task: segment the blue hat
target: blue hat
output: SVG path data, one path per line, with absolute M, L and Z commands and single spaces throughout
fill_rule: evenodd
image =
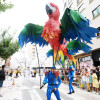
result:
M 72 70 L 72 66 L 69 66 L 69 70 Z
M 56 69 L 55 65 L 54 67 L 53 65 L 51 68 L 52 71 L 52 69 Z

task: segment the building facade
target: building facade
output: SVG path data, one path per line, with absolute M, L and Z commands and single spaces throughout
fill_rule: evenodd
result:
M 80 13 L 85 17 L 90 20 L 90 26 L 93 27 L 97 28 L 99 31 L 99 33 L 97 33 L 97 37 L 93 38 L 92 43 L 94 44 L 88 44 L 92 47 L 92 51 L 90 53 L 86 54 L 85 53 L 81 51 L 75 55 L 75 57 L 77 62 L 75 63 L 77 63 L 77 67 L 80 67 L 85 66 L 86 68 L 87 64 L 91 69 L 93 66 L 99 66 L 100 64 L 100 0 L 65 0 L 64 9 L 69 8 L 74 10 L 78 10 L 79 14 Z

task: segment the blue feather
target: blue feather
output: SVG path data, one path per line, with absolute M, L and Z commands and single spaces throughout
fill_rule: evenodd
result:
M 84 20 L 81 21 L 80 24 L 79 24 L 74 21 L 73 21 L 73 25 L 76 26 L 68 30 L 68 32 L 67 31 L 65 36 L 62 36 L 62 37 L 65 37 L 66 40 L 68 41 L 69 39 L 71 39 L 73 40 L 77 38 L 81 40 L 82 39 L 84 43 L 85 41 L 89 43 L 93 43 L 90 40 L 93 39 L 91 37 L 96 37 L 96 34 L 95 33 L 98 33 L 98 30 L 96 28 L 90 27 L 88 26 L 88 24 L 86 26 L 83 26 L 84 23 L 86 22 Z M 82 24 L 82 25 L 81 25 Z
M 21 48 L 25 45 L 23 44 L 26 44 L 30 42 L 32 43 L 39 44 L 39 46 L 43 46 L 48 45 L 48 41 L 47 43 L 41 36 L 42 32 L 41 32 L 43 29 L 43 27 L 41 26 L 30 23 L 26 25 L 25 26 L 24 28 L 19 35 L 18 39 L 19 37 L 19 44 Z
M 59 61 L 58 62 L 60 66 L 60 64 L 63 65 L 63 64 L 60 58 L 59 57 Z
M 89 46 L 81 42 L 78 44 L 77 43 L 77 39 L 75 43 L 74 41 L 74 46 L 75 44 L 74 48 L 67 48 L 68 52 L 70 55 L 75 55 L 73 54 L 78 53 L 79 50 L 83 50 L 85 53 L 89 53 L 90 52 L 92 48 Z M 70 43 L 69 44 L 70 46 Z
M 46 54 L 47 57 L 53 56 L 53 49 L 49 50 Z

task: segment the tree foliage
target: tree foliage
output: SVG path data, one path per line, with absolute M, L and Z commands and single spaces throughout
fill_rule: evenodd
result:
M 11 9 L 14 5 L 10 3 L 7 3 L 6 0 L 0 0 L 0 12 L 4 12 L 8 9 Z
M 13 37 L 10 35 L 6 36 L 6 34 L 8 30 L 4 30 L 1 34 L 0 41 L 0 57 L 6 61 L 6 60 L 16 52 L 19 50 L 19 45 L 17 40 L 15 41 L 13 41 Z

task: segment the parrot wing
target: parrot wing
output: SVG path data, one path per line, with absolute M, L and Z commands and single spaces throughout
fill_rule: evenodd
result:
M 67 48 L 68 54 L 73 55 L 76 53 L 78 53 L 78 50 L 82 50 L 86 53 L 89 53 L 92 48 L 86 44 L 78 41 L 76 40 L 74 40 L 72 41 L 67 44 Z
M 72 54 L 78 52 L 78 50 L 83 50 L 85 53 L 90 52 L 91 46 L 90 48 L 87 44 L 86 46 L 86 43 L 91 43 L 92 45 L 91 39 L 92 41 L 92 37 L 96 37 L 96 33 L 98 33 L 98 30 L 95 28 L 89 26 L 89 20 L 85 18 L 80 14 L 75 11 L 72 10 L 68 8 L 66 8 L 66 9 L 63 16 L 61 20 L 61 24 L 60 26 L 62 34 L 61 39 L 61 44 L 63 43 L 64 37 L 66 41 L 69 41 L 69 45 L 68 43 L 67 47 L 69 50 L 69 54 Z M 70 42 L 71 40 L 71 44 Z
M 25 43 L 26 44 L 29 43 L 29 42 L 39 44 L 39 46 L 49 45 L 47 44 L 49 43 L 45 41 L 41 36 L 43 30 L 43 26 L 38 25 L 30 23 L 26 24 L 24 28 L 20 33 L 18 39 L 19 37 L 19 43 L 20 47 L 23 47 Z
M 97 29 L 89 26 L 89 20 L 85 18 L 80 14 L 75 11 L 72 10 L 68 8 L 66 8 L 66 9 L 63 16 L 61 20 L 61 24 L 60 29 L 61 27 L 62 36 L 61 41 L 63 42 L 64 37 L 66 40 L 66 41 L 70 41 L 70 39 L 75 40 L 73 39 L 78 39 L 80 42 L 82 40 L 84 42 L 92 43 L 90 40 L 93 38 L 91 37 L 96 37 L 96 34 L 94 34 L 98 32 L 98 30 Z

